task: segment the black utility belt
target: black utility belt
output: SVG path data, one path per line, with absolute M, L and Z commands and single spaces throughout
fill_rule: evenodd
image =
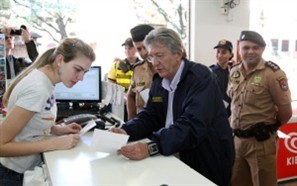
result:
M 240 138 L 247 138 L 254 137 L 258 140 L 256 141 L 264 141 L 270 138 L 270 134 L 272 134 L 276 132 L 279 126 L 278 123 L 274 124 L 267 125 L 263 123 L 258 123 L 245 130 L 241 130 L 237 129 L 233 130 L 234 135 Z

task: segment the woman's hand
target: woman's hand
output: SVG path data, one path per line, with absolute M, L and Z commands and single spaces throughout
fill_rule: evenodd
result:
M 80 132 L 81 128 L 81 126 L 79 124 L 75 123 L 70 123 L 72 124 L 64 125 L 54 125 L 51 129 L 51 133 L 57 135 L 74 134 L 78 134 Z
M 70 135 L 65 135 L 52 138 L 51 140 L 54 140 L 49 144 L 53 147 L 50 149 L 55 150 L 61 150 L 68 149 L 72 148 L 77 145 L 80 139 L 80 138 L 79 134 L 68 134 Z

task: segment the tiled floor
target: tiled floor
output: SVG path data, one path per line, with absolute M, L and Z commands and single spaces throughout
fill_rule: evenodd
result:
M 297 179 L 292 180 L 283 182 L 281 182 L 277 185 L 279 186 L 297 186 Z

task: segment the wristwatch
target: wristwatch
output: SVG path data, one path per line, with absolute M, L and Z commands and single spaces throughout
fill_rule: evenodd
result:
M 152 142 L 148 142 L 147 144 L 148 148 L 148 152 L 150 156 L 153 156 L 159 153 L 159 150 L 156 142 L 150 141 Z

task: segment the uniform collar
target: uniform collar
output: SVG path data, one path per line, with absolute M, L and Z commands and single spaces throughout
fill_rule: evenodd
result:
M 265 69 L 265 60 L 262 58 L 258 64 L 255 68 L 255 69 L 250 72 L 253 72 L 257 70 L 261 70 Z M 241 71 L 245 71 L 244 67 L 243 66 L 243 61 L 239 66 L 239 67 Z

